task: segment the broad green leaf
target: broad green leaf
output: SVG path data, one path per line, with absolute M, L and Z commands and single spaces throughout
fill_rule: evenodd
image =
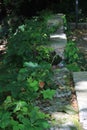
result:
M 26 79 L 28 71 L 26 68 L 21 68 L 23 69 L 20 69 L 17 79 L 19 80 L 17 81 L 22 81 Z
M 20 111 L 22 109 L 27 106 L 27 103 L 24 101 L 19 101 L 18 103 L 17 101 L 16 109 L 15 107 L 14 112 Z
M 15 126 L 17 125 L 13 126 L 13 130 L 20 130 L 18 126 L 19 125 Z
M 18 125 L 18 121 L 12 120 L 11 120 L 10 124 L 13 126 L 17 126 Z
M 22 124 L 17 124 L 19 125 L 14 125 L 13 128 L 13 130 L 24 130 L 24 125 Z
M 44 119 L 40 119 L 39 121 L 38 119 L 35 125 L 38 126 L 43 129 L 46 129 L 50 127 L 50 124 L 48 123 L 49 122 Z
M 43 95 L 44 99 L 52 99 L 55 93 L 55 90 L 46 89 L 46 90 L 41 91 L 41 92 Z
M 39 89 L 39 85 L 37 80 L 33 80 L 32 78 L 29 78 L 27 79 L 28 83 L 28 89 L 29 87 L 31 91 L 37 91 Z
M 12 102 L 12 100 L 11 96 L 7 96 L 6 101 L 5 99 L 4 103 L 7 104 Z
M 34 122 L 35 121 L 39 119 L 43 119 L 47 116 L 36 107 L 30 112 L 30 116 L 33 120 L 34 118 Z
M 46 121 L 45 120 L 42 124 L 43 128 L 45 128 L 46 129 L 50 127 L 50 124 Z
M 10 114 L 9 112 L 2 112 L 2 114 L 0 114 L 1 118 L 0 116 L 0 127 L 2 128 L 6 128 L 10 123 L 10 119 L 11 121 L 10 117 L 11 119 Z

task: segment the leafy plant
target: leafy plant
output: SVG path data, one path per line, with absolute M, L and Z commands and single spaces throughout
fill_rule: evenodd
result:
M 53 75 L 51 63 L 49 63 L 50 59 L 50 56 L 51 48 L 46 48 L 46 46 L 49 42 L 49 37 L 50 31 L 45 23 L 46 22 L 41 22 L 40 19 L 39 19 L 35 17 L 31 20 L 25 21 L 25 23 L 17 28 L 15 33 L 11 34 L 8 40 L 7 48 L 5 57 L 1 65 L 0 66 L 0 72 L 2 73 L 0 76 L 0 98 L 1 96 L 0 103 L 0 129 L 3 130 L 32 130 L 41 130 L 49 128 L 49 124 L 47 120 L 48 120 L 49 116 L 40 111 L 40 110 L 36 105 L 36 100 L 43 99 L 43 100 L 48 99 L 52 99 L 52 98 L 54 94 L 54 90 L 52 89 L 53 85 L 52 80 L 52 75 Z M 5 121 L 8 120 L 7 122 Z
M 71 41 L 69 41 L 66 46 L 64 54 L 65 56 L 65 60 L 66 58 L 67 63 L 71 63 L 78 62 L 79 58 L 79 49 L 77 48 L 75 43 Z
M 44 58 L 48 59 L 49 58 L 49 54 L 51 50 L 52 49 L 48 48 L 46 50 L 45 44 L 46 46 L 49 42 L 49 39 L 50 29 L 48 29 L 46 23 L 41 21 L 40 22 L 38 18 L 34 18 L 30 20 L 26 20 L 24 24 L 18 27 L 18 28 L 14 34 L 12 34 L 8 40 L 7 50 L 6 55 L 5 62 L 10 63 L 16 64 L 15 63 L 18 65 L 24 65 L 22 64 L 26 61 L 36 61 L 38 62 L 43 60 Z M 45 45 L 43 46 L 40 45 Z M 43 58 L 42 56 L 43 54 Z M 41 59 L 42 57 L 42 60 Z
M 10 96 L 8 96 L 2 105 L 1 107 L 0 105 L 0 126 L 1 130 L 7 129 L 12 130 L 12 129 L 15 130 L 25 130 L 23 129 L 30 130 L 28 129 L 32 130 L 35 129 L 35 130 L 39 129 L 41 130 L 45 129 L 49 127 L 49 123 L 46 120 L 47 116 L 48 118 L 49 116 L 44 114 L 44 113 L 40 111 L 38 107 L 36 107 L 29 103 L 25 101 L 20 100 L 18 101 L 17 101 Z
M 47 120 L 48 116 L 43 113 L 35 106 L 35 102 L 38 98 L 42 98 L 42 94 L 43 96 L 43 100 L 46 99 L 52 99 L 52 98 L 55 93 L 55 91 L 50 88 L 48 90 L 47 87 L 50 87 L 51 81 L 51 66 L 46 64 L 40 65 L 36 63 L 29 62 L 25 62 L 24 65 L 24 67 L 19 70 L 18 73 L 17 78 L 11 82 L 8 83 L 6 93 L 7 91 L 7 95 L 6 98 L 0 107 L 0 115 L 1 120 L 0 125 L 1 130 L 6 129 L 11 129 L 16 130 L 16 129 L 20 130 L 29 129 L 31 130 L 36 129 L 36 130 L 38 129 L 42 130 L 48 128 L 49 126 L 49 124 Z M 44 84 L 43 88 L 41 88 L 40 83 L 42 81 L 46 84 Z M 6 122 L 5 124 L 5 120 L 9 120 Z M 5 92 L 5 91 L 6 90 L 2 91 Z M 9 94 L 8 92 L 9 90 Z
M 39 83 L 43 78 L 46 84 L 46 78 L 44 78 L 44 77 L 48 75 L 46 74 L 50 71 L 46 70 L 46 73 L 44 69 L 46 69 L 41 64 L 41 66 L 34 63 L 31 64 L 31 62 L 29 63 L 25 63 L 24 65 L 25 67 L 20 69 L 18 75 L 17 79 L 11 83 L 7 84 L 9 85 L 8 91 L 11 91 L 11 95 L 6 97 L 6 98 L 2 104 L 1 103 L 0 110 L 0 116 L 1 120 L 0 125 L 1 130 L 6 129 L 11 129 L 16 130 L 16 129 L 20 130 L 24 130 L 24 129 L 28 130 L 29 128 L 30 130 L 37 129 L 35 130 L 39 129 L 42 130 L 48 128 L 49 126 L 49 124 L 46 119 L 47 117 L 47 115 L 46 115 L 39 110 L 34 104 L 35 104 L 35 100 L 39 97 L 39 99 L 42 91 L 43 91 L 44 99 L 46 98 L 46 94 L 48 95 L 49 99 L 51 99 L 54 93 L 53 92 L 55 91 L 51 90 L 50 91 L 42 89 L 41 88 L 41 93 Z M 38 71 L 40 74 L 40 76 L 37 76 Z M 13 88 L 10 87 L 12 85 L 15 85 L 11 87 Z M 41 74 L 40 72 L 41 70 Z M 41 75 L 41 79 L 40 77 Z M 16 93 L 17 91 L 17 95 Z M 9 121 L 6 121 L 7 120 Z
M 55 93 L 55 90 L 46 89 L 46 90 L 40 92 L 43 94 L 44 99 L 52 99 Z
M 69 70 L 72 71 L 80 71 L 81 70 L 80 66 L 76 63 L 71 63 L 73 64 L 68 64 L 66 65 Z
M 44 61 L 51 62 L 52 61 L 51 54 L 53 50 L 51 47 L 44 46 L 42 45 L 43 46 L 38 46 L 36 49 L 38 53 L 37 55 L 37 59 L 39 62 Z
M 75 71 L 86 70 L 86 64 L 85 66 L 86 61 L 83 53 L 81 53 L 81 52 L 76 45 L 77 44 L 71 41 L 69 41 L 66 46 L 64 53 L 65 57 L 65 60 L 67 64 L 67 68 L 72 71 Z

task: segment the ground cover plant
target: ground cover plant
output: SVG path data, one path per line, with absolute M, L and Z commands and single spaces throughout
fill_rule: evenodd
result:
M 66 46 L 64 54 L 65 54 L 65 59 L 68 69 L 74 71 L 80 71 L 80 67 L 79 64 L 78 64 L 80 59 L 79 54 L 79 50 L 76 46 L 76 45 L 73 41 L 69 41 Z
M 46 21 L 41 21 L 41 19 L 37 17 L 34 18 L 26 21 L 20 26 L 16 29 L 15 34 L 14 32 L 10 34 L 8 39 L 8 43 L 6 46 L 6 52 L 4 57 L 1 63 L 0 64 L 0 74 L 1 72 L 0 79 L 0 129 L 3 130 L 30 130 L 41 130 L 46 129 L 50 126 L 47 120 L 49 117 L 49 115 L 47 115 L 40 111 L 39 107 L 36 106 L 35 101 L 39 98 L 44 99 L 42 100 L 50 99 L 50 101 L 55 93 L 55 91 L 53 88 L 53 84 L 51 80 L 51 78 L 53 74 L 52 68 L 52 64 L 53 57 L 51 57 L 52 49 L 46 46 L 49 42 L 49 34 L 53 32 L 56 29 L 54 28 L 51 29 L 47 28 Z

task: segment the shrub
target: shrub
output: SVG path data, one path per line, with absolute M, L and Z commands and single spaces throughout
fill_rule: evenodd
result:
M 46 45 L 49 44 L 49 38 L 50 32 L 51 32 L 49 28 L 48 29 L 45 21 L 40 21 L 39 18 L 36 17 L 30 20 L 26 20 L 24 25 L 19 26 L 15 33 L 11 35 L 9 39 L 8 40 L 6 56 L 5 61 L 9 63 L 11 63 L 23 65 L 24 62 L 27 61 L 31 61 L 38 62 L 39 60 L 38 60 L 40 57 L 40 60 L 41 61 L 46 58 L 46 60 L 49 56 L 51 51 L 51 48 L 47 48 Z M 42 54 L 40 53 L 45 53 L 43 54 L 45 55 L 41 56 Z
M 1 130 L 7 129 L 12 130 L 12 129 L 14 130 L 19 129 L 17 130 L 22 130 L 27 129 L 25 130 L 31 129 L 29 130 L 37 129 L 35 130 L 39 129 L 41 130 L 45 129 L 49 127 L 49 124 L 47 120 L 49 116 L 40 111 L 39 107 L 36 107 L 35 103 L 38 98 L 41 99 L 52 99 L 53 95 L 55 94 L 55 90 L 52 90 L 51 87 L 52 84 L 51 77 L 52 74 L 51 65 L 47 63 L 39 65 L 40 64 L 29 62 L 25 62 L 24 65 L 24 67 L 19 69 L 19 70 L 16 74 L 14 79 L 14 77 L 13 73 L 8 71 L 8 74 L 10 74 L 8 79 L 5 79 L 5 82 L 7 82 L 7 84 L 3 84 L 5 88 L 2 91 L 1 88 L 2 86 L 0 82 L 0 93 L 3 93 L 3 96 L 5 96 L 0 106 L 0 121 L 1 119 L 0 126 Z M 43 81 L 43 86 L 42 84 Z M 12 76 L 12 80 L 11 78 Z
M 67 44 L 64 52 L 65 58 L 66 63 L 69 70 L 74 71 L 86 70 L 86 63 L 85 65 L 86 61 L 84 54 L 80 51 L 76 45 L 77 44 L 71 41 L 70 40 Z
M 69 41 L 66 46 L 64 54 L 65 56 L 65 60 L 66 58 L 67 63 L 71 63 L 78 62 L 79 58 L 79 49 L 77 48 L 75 43 L 71 41 Z

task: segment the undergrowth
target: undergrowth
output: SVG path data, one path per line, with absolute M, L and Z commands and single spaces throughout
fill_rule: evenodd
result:
M 66 45 L 64 52 L 65 59 L 66 65 L 67 68 L 71 71 L 78 71 L 85 70 L 84 66 L 85 60 L 83 62 L 84 56 L 80 51 L 76 44 L 76 42 L 74 42 L 71 40 L 69 40 Z
M 49 44 L 49 37 L 50 33 L 54 32 L 56 28 L 54 27 L 50 29 L 47 27 L 46 20 L 47 19 L 43 20 L 37 17 L 35 17 L 30 20 L 27 20 L 21 25 L 16 29 L 15 33 L 10 32 L 9 38 L 7 39 L 8 43 L 6 47 L 6 53 L 3 60 L 0 64 L 0 130 L 41 130 L 49 128 L 49 124 L 47 120 L 49 119 L 49 115 L 45 114 L 44 113 L 40 111 L 39 107 L 36 106 L 35 103 L 38 98 L 40 98 L 45 99 L 43 100 L 50 99 L 50 101 L 55 93 L 51 79 L 53 74 L 52 69 L 52 62 L 53 58 L 51 53 L 53 52 L 52 48 L 47 47 L 47 44 Z

